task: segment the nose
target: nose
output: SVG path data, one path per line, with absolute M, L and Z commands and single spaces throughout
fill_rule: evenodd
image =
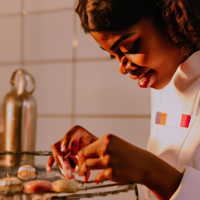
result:
M 127 56 L 122 57 L 121 62 L 121 64 L 122 62 L 125 67 L 128 62 L 128 59 L 126 57 Z

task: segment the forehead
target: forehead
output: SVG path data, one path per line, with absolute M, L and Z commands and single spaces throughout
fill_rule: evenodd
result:
M 101 45 L 102 44 L 108 44 L 112 45 L 114 42 L 124 35 L 130 33 L 134 31 L 135 32 L 139 32 L 140 28 L 140 23 L 139 23 L 132 25 L 132 26 L 125 30 L 120 31 L 106 32 L 90 32 L 91 36 Z
M 115 36 L 111 33 L 107 33 L 97 32 L 90 32 L 91 36 L 98 42 L 105 42 L 114 37 Z
M 113 44 L 120 36 L 114 35 L 113 33 L 109 33 L 95 32 L 90 32 L 91 35 L 96 41 L 100 46 L 107 50 L 111 49 L 110 48 Z

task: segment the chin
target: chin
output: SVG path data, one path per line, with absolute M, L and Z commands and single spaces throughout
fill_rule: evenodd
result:
M 168 85 L 171 79 L 165 80 L 167 79 L 163 80 L 156 80 L 155 83 L 154 82 L 151 86 L 151 88 L 159 90 L 162 89 Z

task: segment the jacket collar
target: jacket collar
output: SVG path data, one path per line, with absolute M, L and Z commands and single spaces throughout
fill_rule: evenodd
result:
M 195 81 L 200 77 L 200 51 L 196 51 L 198 52 L 193 53 L 188 59 L 179 66 L 172 80 L 174 85 L 179 92 L 183 92 L 187 90 L 190 86 L 192 86 Z

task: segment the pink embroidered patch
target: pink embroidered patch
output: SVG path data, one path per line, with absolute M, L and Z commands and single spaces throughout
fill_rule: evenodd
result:
M 191 115 L 184 115 L 183 113 L 182 117 L 180 127 L 183 127 L 188 128 L 190 123 L 191 117 Z

